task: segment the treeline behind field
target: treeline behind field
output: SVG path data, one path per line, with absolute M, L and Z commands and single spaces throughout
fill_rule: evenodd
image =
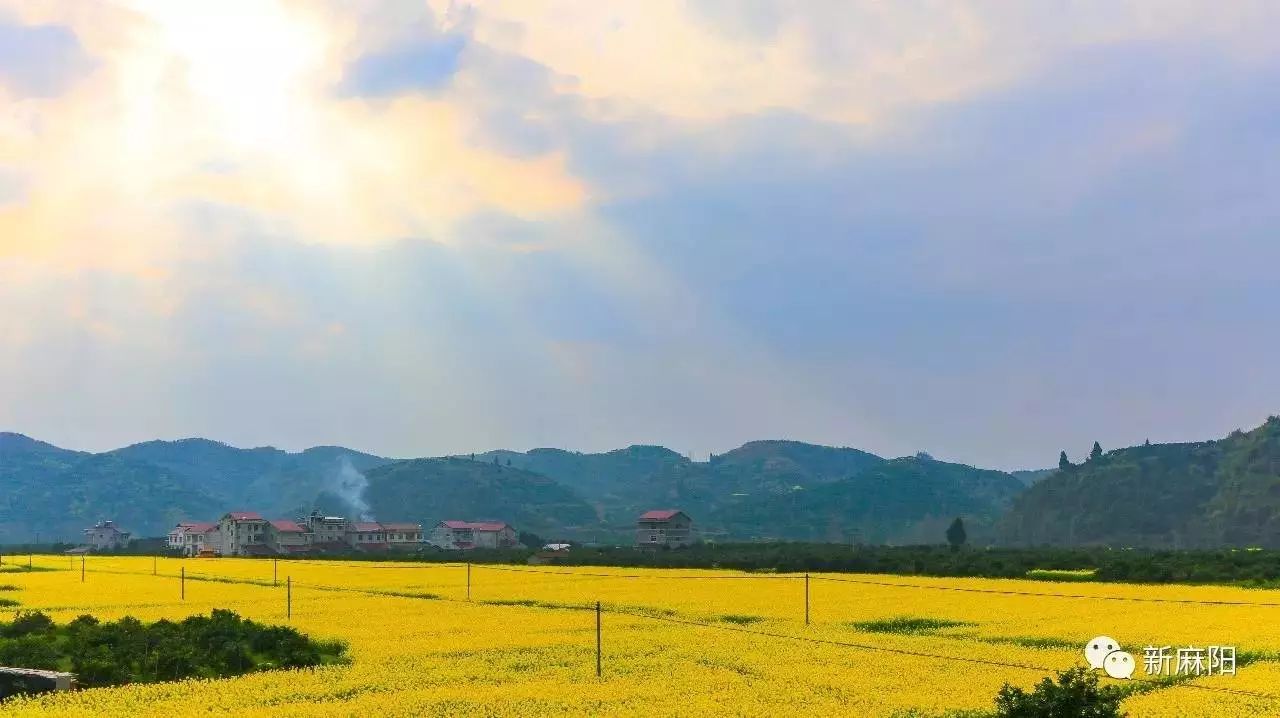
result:
M 1280 551 L 1256 550 L 1172 551 L 1096 547 L 1078 548 L 964 548 L 956 552 L 945 546 L 853 546 L 845 544 L 801 543 L 747 543 L 739 544 L 700 544 L 672 550 L 639 550 L 627 547 L 576 547 L 551 561 L 556 566 L 592 566 L 724 569 L 767 572 L 835 572 L 952 577 L 1025 578 L 1033 571 L 1093 571 L 1092 575 L 1077 573 L 1072 575 L 1032 574 L 1032 578 L 1150 583 L 1240 584 L 1251 586 L 1280 586 Z M 313 558 L 338 560 L 399 561 L 524 565 L 536 551 L 524 549 L 457 552 L 441 551 L 387 556 L 364 554 Z
M 622 565 L 679 568 L 722 568 L 748 571 L 873 573 L 954 577 L 1026 578 L 1031 571 L 1048 570 L 1074 571 L 1093 570 L 1093 580 L 1118 582 L 1280 585 L 1280 552 L 1257 550 L 1171 551 L 1096 547 L 1076 548 L 967 548 L 955 551 L 943 546 L 854 546 L 827 544 L 780 543 L 776 544 L 740 544 L 695 546 L 672 551 L 639 551 L 623 549 L 576 550 L 566 563 L 582 565 Z

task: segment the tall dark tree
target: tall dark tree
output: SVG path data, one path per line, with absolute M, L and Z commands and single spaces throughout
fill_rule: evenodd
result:
M 1072 464 L 1071 464 L 1065 451 L 1061 451 L 1059 459 L 1059 470 L 1066 471 L 1072 468 Z
M 952 551 L 958 551 L 966 542 L 967 536 L 962 519 L 960 517 L 956 517 L 946 532 L 946 537 L 948 542 L 951 546 Z
M 1099 443 L 1095 441 L 1091 450 L 1090 455 L 1090 460 L 1095 461 L 1101 458 L 1103 454 L 1102 448 Z

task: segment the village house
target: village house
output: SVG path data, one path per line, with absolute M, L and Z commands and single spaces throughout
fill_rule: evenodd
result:
M 310 549 L 310 537 L 303 527 L 294 521 L 282 519 L 268 521 L 268 536 L 267 545 L 275 554 L 304 553 Z
M 319 551 L 340 552 L 347 550 L 353 542 L 350 540 L 352 523 L 344 517 L 338 516 L 323 516 L 318 511 L 314 511 L 302 521 L 304 529 L 308 533 L 313 550 Z
M 652 510 L 641 515 L 637 521 L 635 546 L 648 548 L 659 547 L 673 548 L 691 544 L 693 540 L 693 526 L 691 518 L 682 511 L 674 509 Z
M 433 528 L 429 541 L 431 545 L 447 550 L 467 550 L 479 548 L 513 548 L 518 544 L 515 530 L 504 522 L 471 522 L 456 520 L 447 520 L 439 523 Z
M 259 513 L 244 511 L 234 511 L 224 514 L 218 523 L 220 546 L 213 548 L 223 556 L 265 555 L 271 553 L 268 543 L 268 531 L 269 523 Z
M 421 524 L 406 522 L 384 522 L 380 525 L 386 538 L 387 547 L 392 550 L 415 550 L 420 547 L 423 539 L 423 532 Z
M 388 548 L 386 532 L 381 523 L 373 522 L 356 522 L 349 525 L 346 535 L 347 542 L 357 549 L 370 551 L 383 550 Z
M 406 522 L 352 522 L 341 516 L 323 516 L 317 512 L 296 521 L 284 519 L 265 519 L 257 512 L 236 511 L 225 514 L 217 523 L 182 522 L 167 535 L 167 546 L 188 556 L 212 554 L 230 556 L 298 554 L 314 552 L 327 553 L 343 553 L 353 549 L 366 551 L 415 550 L 420 547 L 423 535 L 421 524 Z
M 207 547 L 221 546 L 217 535 L 218 524 L 205 522 L 184 522 L 178 524 L 167 536 L 167 545 L 170 550 L 180 552 L 185 556 L 196 556 Z
M 115 525 L 114 521 L 104 520 L 90 528 L 84 529 L 85 539 L 85 544 L 90 548 L 97 551 L 110 550 L 116 550 L 124 547 L 128 544 L 130 536 L 129 532 L 122 531 Z

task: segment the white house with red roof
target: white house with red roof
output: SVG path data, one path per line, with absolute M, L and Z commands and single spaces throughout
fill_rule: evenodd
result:
M 221 545 L 217 535 L 218 524 L 206 522 L 181 522 L 167 534 L 167 545 L 170 550 L 179 551 L 188 557 L 197 555 L 208 546 L 214 548 Z
M 457 520 L 447 520 L 439 523 L 432 530 L 429 541 L 432 545 L 445 550 L 467 550 L 479 548 L 512 548 L 518 544 L 515 529 L 503 522 L 491 521 L 473 522 Z
M 408 522 L 372 522 L 366 521 L 350 523 L 347 530 L 347 542 L 357 549 L 364 550 L 414 550 L 420 547 L 423 533 L 421 524 Z
M 638 517 L 636 531 L 636 546 L 652 548 L 661 547 L 673 548 L 693 544 L 693 523 L 690 517 L 682 511 L 677 509 L 649 510 Z

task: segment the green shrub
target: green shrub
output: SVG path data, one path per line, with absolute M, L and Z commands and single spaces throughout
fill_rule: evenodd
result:
M 1120 711 L 1120 703 L 1124 693 L 1115 686 L 1099 687 L 1097 675 L 1081 667 L 1058 673 L 1057 682 L 1047 676 L 1029 693 L 1017 687 L 1005 684 L 996 697 L 996 715 L 1000 718 L 1118 718 L 1123 715 Z

